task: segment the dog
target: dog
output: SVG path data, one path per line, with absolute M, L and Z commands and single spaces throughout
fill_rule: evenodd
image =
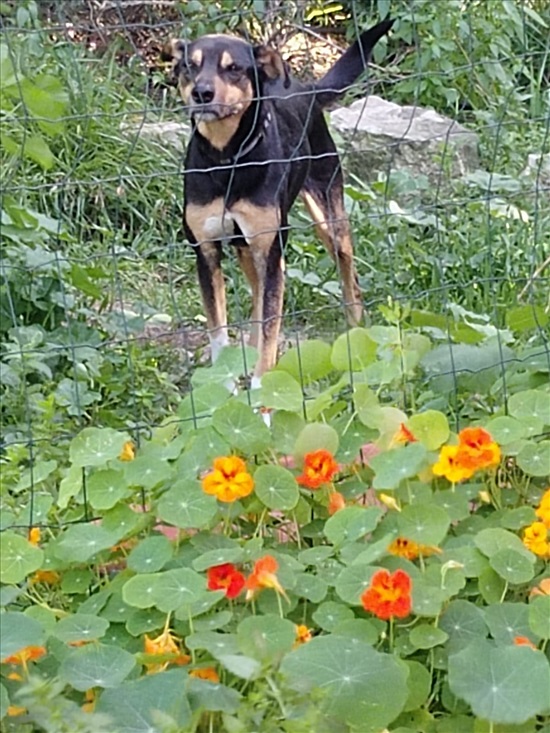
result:
M 253 388 L 260 385 L 262 375 L 275 365 L 283 310 L 285 244 L 288 236 L 288 214 L 298 195 L 304 202 L 320 238 L 337 265 L 341 279 L 348 325 L 355 326 L 362 320 L 362 299 L 354 264 L 352 239 L 343 199 L 343 179 L 339 158 L 322 111 L 345 92 L 365 69 L 374 45 L 389 31 L 394 21 L 388 19 L 365 31 L 318 82 L 303 83 L 291 77 L 288 66 L 276 50 L 266 45 L 254 46 L 235 36 L 208 35 L 191 42 L 173 40 L 164 48 L 163 59 L 171 61 L 180 92 L 192 122 L 192 135 L 186 151 L 184 179 L 184 233 L 196 252 L 199 282 L 214 362 L 228 340 L 225 287 L 221 266 L 222 242 L 234 243 L 239 263 L 250 286 L 252 297 L 250 344 L 258 349 L 258 358 L 252 379 Z

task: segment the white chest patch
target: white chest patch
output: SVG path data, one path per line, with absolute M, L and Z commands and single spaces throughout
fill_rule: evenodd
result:
M 229 211 L 225 211 L 223 214 L 210 216 L 204 221 L 203 230 L 206 237 L 212 241 L 229 238 L 235 234 L 235 224 L 233 216 Z

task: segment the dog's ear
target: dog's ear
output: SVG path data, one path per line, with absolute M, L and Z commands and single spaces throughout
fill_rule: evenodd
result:
M 186 53 L 186 42 L 178 39 L 170 39 L 163 47 L 161 54 L 161 60 L 167 62 L 172 62 L 172 71 L 175 72 L 177 66 L 184 57 Z
M 288 64 L 285 63 L 278 51 L 269 46 L 262 45 L 254 47 L 254 56 L 258 66 L 268 79 L 273 80 L 283 78 L 284 87 L 288 88 L 290 84 L 290 70 Z

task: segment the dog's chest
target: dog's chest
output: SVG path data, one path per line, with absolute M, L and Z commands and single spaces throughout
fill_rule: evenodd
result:
M 228 206 L 224 199 L 220 197 L 204 205 L 188 203 L 185 210 L 186 223 L 191 230 L 198 243 L 205 242 L 230 241 L 236 235 L 242 236 L 248 244 L 263 243 L 275 238 L 280 226 L 280 214 L 278 206 L 258 206 L 244 199 L 237 201 Z

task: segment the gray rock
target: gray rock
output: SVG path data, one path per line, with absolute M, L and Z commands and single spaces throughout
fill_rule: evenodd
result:
M 425 175 L 432 186 L 441 186 L 451 178 L 457 178 L 480 167 L 478 148 L 478 136 L 455 121 L 443 116 L 431 109 L 411 106 L 402 106 L 373 95 L 358 101 L 345 108 L 338 108 L 330 113 L 330 120 L 333 127 L 346 141 L 348 150 L 344 163 L 344 168 L 354 173 L 363 180 L 375 181 L 381 171 L 389 175 L 392 170 L 405 170 L 414 176 Z
M 550 153 L 533 153 L 528 155 L 527 166 L 522 172 L 520 176 L 533 180 L 535 186 L 535 190 L 547 196 L 550 196 Z
M 172 148 L 179 152 L 183 151 L 187 144 L 191 129 L 189 124 L 177 122 L 159 122 L 157 123 L 147 123 L 139 124 L 131 123 L 121 125 L 121 131 L 129 136 L 137 136 L 145 140 L 150 140 Z

